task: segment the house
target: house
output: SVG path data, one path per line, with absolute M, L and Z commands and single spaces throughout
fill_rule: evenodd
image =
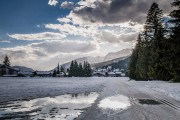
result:
M 48 71 L 36 71 L 37 75 L 37 76 L 42 77 L 51 77 L 52 75 L 52 73 Z
M 29 77 L 33 75 L 33 72 L 31 71 L 21 71 L 17 73 L 19 74 L 17 75 L 25 77 Z
M 9 66 L 4 65 L 0 64 L 0 76 L 7 77 L 17 77 L 18 75 L 19 70 L 18 72 L 18 70 L 14 69 Z
M 105 77 L 107 75 L 103 72 L 93 72 L 93 76 L 101 77 Z
M 121 77 L 125 77 L 126 75 L 127 74 L 123 73 L 122 72 Z
M 56 74 L 56 77 L 65 77 L 65 73 L 64 72 L 60 72 L 60 74 Z
M 115 72 L 116 76 L 117 77 L 121 77 L 122 72 Z
M 108 72 L 108 76 L 111 77 L 116 77 L 116 73 L 114 72 Z

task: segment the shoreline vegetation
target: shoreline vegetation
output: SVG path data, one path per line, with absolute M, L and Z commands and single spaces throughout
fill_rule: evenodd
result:
M 167 81 L 180 82 L 180 33 L 180 1 L 178 0 L 174 0 L 171 5 L 176 8 L 176 9 L 172 11 L 169 15 L 171 17 L 169 21 L 168 22 L 164 24 L 163 16 L 163 12 L 159 7 L 157 3 L 153 3 L 147 15 L 147 19 L 144 26 L 144 31 L 139 34 L 136 45 L 131 56 L 131 58 L 129 66 L 129 76 L 131 79 L 140 80 L 162 80 Z M 170 24 L 174 27 L 169 27 L 168 24 Z

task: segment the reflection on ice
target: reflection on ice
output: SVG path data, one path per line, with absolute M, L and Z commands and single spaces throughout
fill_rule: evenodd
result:
M 41 119 L 48 119 L 72 120 L 82 113 L 84 108 L 90 107 L 91 104 L 97 99 L 98 95 L 98 94 L 94 92 L 92 93 L 73 94 L 69 94 L 58 96 L 53 98 L 49 97 L 44 98 L 40 98 L 28 101 L 17 101 L 7 105 L 1 106 L 0 107 L 0 118 L 25 118 L 23 117 L 29 118 L 34 120 Z
M 128 97 L 121 95 L 115 95 L 117 96 L 108 97 L 100 101 L 99 105 L 98 106 L 103 109 L 109 109 L 118 110 L 122 110 L 126 109 L 130 106 L 131 106 L 130 102 Z

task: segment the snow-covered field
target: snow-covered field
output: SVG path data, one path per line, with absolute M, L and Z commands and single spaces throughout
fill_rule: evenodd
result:
M 129 81 L 128 84 L 135 86 L 137 86 L 137 88 L 148 91 L 150 90 L 153 91 L 160 93 L 161 93 L 178 101 L 180 101 L 180 83 L 173 83 L 162 81 L 137 81 L 139 82 L 135 81 Z
M 126 109 L 134 111 L 133 109 L 139 110 L 142 108 L 133 108 L 134 105 L 140 107 L 139 104 L 158 104 L 160 107 L 155 108 L 161 110 L 158 110 L 162 112 L 161 114 L 167 113 L 161 109 L 165 106 L 159 105 L 162 101 L 160 98 L 164 98 L 171 101 L 169 102 L 162 103 L 180 111 L 180 83 L 170 83 L 162 81 L 129 81 L 129 78 L 125 77 L 117 77 L 113 78 L 103 77 L 93 77 L 89 78 L 0 78 L 0 119 L 10 118 L 8 119 L 17 118 L 28 119 L 29 117 L 34 120 L 46 118 L 48 120 L 54 119 L 67 120 L 72 120 L 78 117 L 82 119 L 92 120 L 97 119 L 109 120 L 111 115 L 111 119 L 117 119 L 120 112 Z M 166 119 L 171 119 L 176 120 L 177 114 L 173 112 L 175 117 L 170 118 L 167 114 Z M 143 111 L 149 112 L 149 110 L 154 109 L 154 106 L 147 109 Z M 155 101 L 156 98 L 161 102 Z M 128 117 L 132 116 L 132 120 L 134 113 Z M 165 117 L 160 118 L 164 119 Z M 148 117 L 151 118 L 152 116 Z

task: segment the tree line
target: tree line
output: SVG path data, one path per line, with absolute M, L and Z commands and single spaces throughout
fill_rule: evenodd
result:
M 69 77 L 73 77 L 71 76 L 78 77 L 91 77 L 92 75 L 92 71 L 91 66 L 88 62 L 84 62 L 82 66 L 82 63 L 79 63 L 78 65 L 77 61 L 72 61 L 70 67 L 68 71 L 69 73 Z
M 167 81 L 172 80 L 175 82 L 180 82 L 180 0 L 175 0 L 171 3 L 172 7 L 176 8 L 168 15 L 172 18 L 168 22 L 174 26 L 172 27 L 168 27 L 164 24 L 163 17 L 163 12 L 159 7 L 157 3 L 153 3 L 150 8 L 148 12 L 146 21 L 144 27 L 144 31 L 140 33 L 137 39 L 137 42 L 132 54 L 131 57 L 129 65 L 129 76 L 131 79 L 140 80 L 163 80 Z

